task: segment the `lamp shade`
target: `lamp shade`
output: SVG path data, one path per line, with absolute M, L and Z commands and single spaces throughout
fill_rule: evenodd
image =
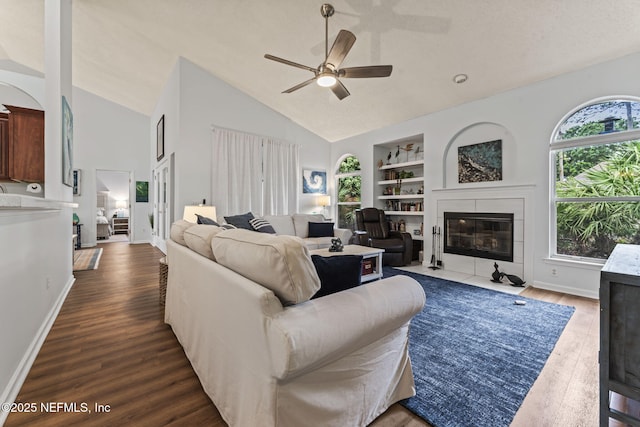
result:
M 317 205 L 320 206 L 324 207 L 332 205 L 331 204 L 331 200 L 330 196 L 326 195 L 322 196 L 319 196 L 317 200 Z
M 125 200 L 117 200 L 116 203 L 116 208 L 119 209 L 123 209 L 127 207 L 127 201 Z
M 184 207 L 183 218 L 184 220 L 193 223 L 197 223 L 197 218 L 196 214 L 209 218 L 217 222 L 216 206 L 196 205 L 187 205 Z

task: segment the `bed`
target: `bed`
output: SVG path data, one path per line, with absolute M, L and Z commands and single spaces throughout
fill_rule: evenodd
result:
M 98 207 L 97 212 L 96 220 L 97 234 L 97 239 L 109 239 L 110 235 L 111 235 L 111 231 L 108 219 L 104 215 L 104 210 Z

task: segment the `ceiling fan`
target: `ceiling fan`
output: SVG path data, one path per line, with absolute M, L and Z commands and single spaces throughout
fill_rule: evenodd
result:
M 359 78 L 388 77 L 392 71 L 392 65 L 363 66 L 357 67 L 339 68 L 341 64 L 355 42 L 356 38 L 354 34 L 346 30 L 340 30 L 330 50 L 328 50 L 328 18 L 332 16 L 335 12 L 334 7 L 330 4 L 323 4 L 321 7 L 321 13 L 325 20 L 325 60 L 316 68 L 310 67 L 268 54 L 265 54 L 265 58 L 288 65 L 310 71 L 314 74 L 314 77 L 290 88 L 281 93 L 290 93 L 310 84 L 315 81 L 319 86 L 331 88 L 334 94 L 341 100 L 350 95 L 349 92 L 338 78 Z

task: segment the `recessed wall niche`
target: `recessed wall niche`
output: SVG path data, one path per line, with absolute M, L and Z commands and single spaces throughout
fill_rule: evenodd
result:
M 516 149 L 514 136 L 503 126 L 496 123 L 483 122 L 472 124 L 462 129 L 452 137 L 445 150 L 443 157 L 443 188 L 454 188 L 476 186 L 498 186 L 508 184 L 512 184 L 516 176 L 515 163 Z M 498 181 L 463 183 L 458 183 L 458 148 L 462 147 L 494 140 L 502 140 L 502 180 Z

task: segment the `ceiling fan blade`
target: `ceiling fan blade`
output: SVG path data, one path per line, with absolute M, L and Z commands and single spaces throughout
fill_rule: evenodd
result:
M 313 72 L 315 74 L 317 70 L 314 68 L 310 67 L 297 63 L 281 58 L 269 54 L 265 54 L 264 56 L 267 60 L 268 59 L 288 65 L 292 66 Z
M 392 65 L 380 65 L 378 66 L 370 66 L 352 67 L 346 68 L 339 70 L 339 76 L 347 78 L 364 78 L 383 77 L 387 77 L 391 75 L 392 71 Z
M 335 85 L 331 86 L 331 89 L 336 96 L 341 100 L 350 95 L 349 91 L 346 88 L 339 80 L 337 80 Z
M 316 77 L 314 77 L 310 79 L 292 87 L 282 92 L 283 93 L 290 93 L 299 89 L 303 87 L 308 85 L 316 80 Z
M 330 64 L 335 68 L 333 69 L 338 69 L 340 65 L 348 53 L 355 42 L 356 38 L 354 34 L 346 30 L 340 30 L 337 36 L 331 49 L 328 54 L 325 64 Z

